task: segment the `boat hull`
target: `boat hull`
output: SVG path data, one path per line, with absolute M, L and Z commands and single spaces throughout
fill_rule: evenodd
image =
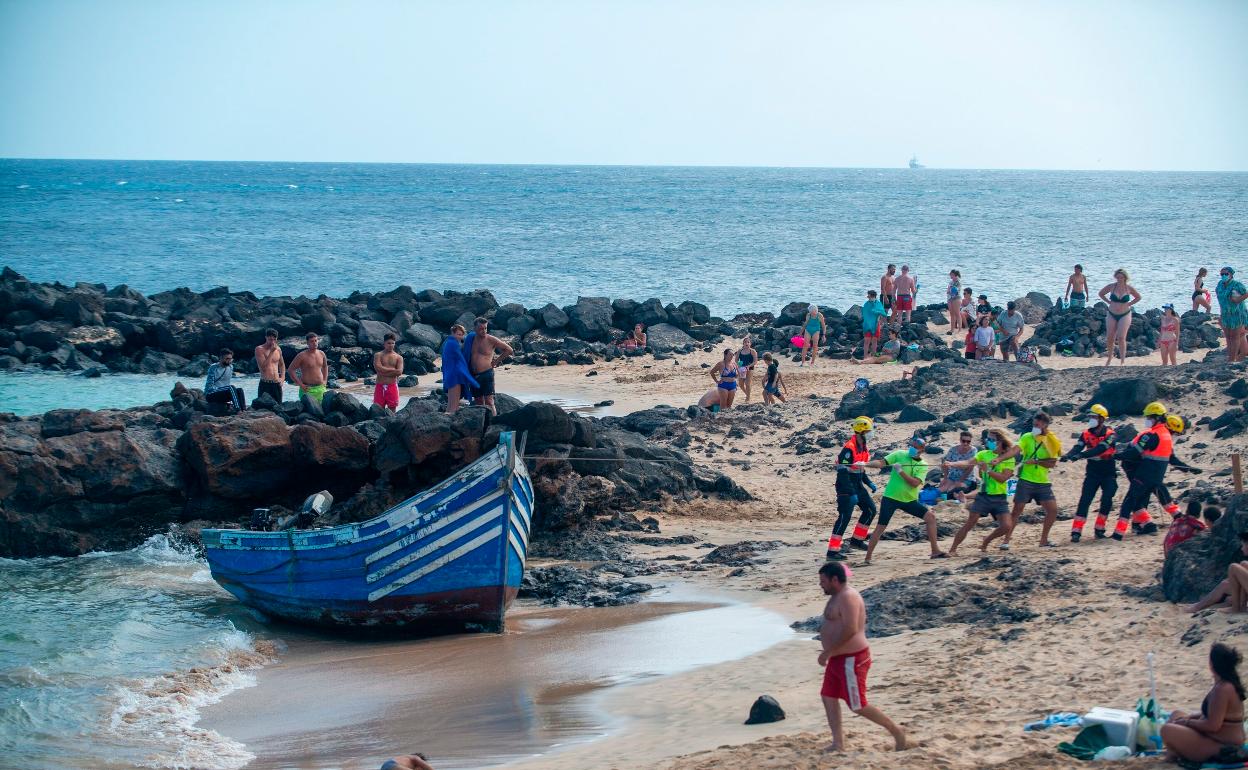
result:
M 204 530 L 203 539 L 213 578 L 240 601 L 271 617 L 327 628 L 402 631 L 417 634 L 462 630 L 501 630 L 506 608 L 515 597 L 523 576 L 533 505 L 533 490 L 511 433 L 504 434 L 497 448 L 443 482 L 367 521 L 333 528 L 271 532 L 239 530 Z

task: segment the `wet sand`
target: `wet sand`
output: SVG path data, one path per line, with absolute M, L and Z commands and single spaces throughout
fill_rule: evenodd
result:
M 484 767 L 532 757 L 604 736 L 615 726 L 599 695 L 606 691 L 756 654 L 794 636 L 782 616 L 735 599 L 676 585 L 637 605 L 591 609 L 516 607 L 509 615 L 506 635 L 464 635 L 414 641 L 344 641 L 286 628 L 274 628 L 274 635 L 289 645 L 278 662 L 257 673 L 258 686 L 236 693 L 204 711 L 200 725 L 241 742 L 257 757 L 249 768 L 374 768 L 392 754 L 419 750 L 437 759 L 438 768 Z

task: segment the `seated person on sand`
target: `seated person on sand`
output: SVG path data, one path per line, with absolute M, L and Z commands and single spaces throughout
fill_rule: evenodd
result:
M 1241 762 L 1240 755 L 1245 738 L 1243 723 L 1245 692 L 1237 670 L 1241 657 L 1239 652 L 1226 644 L 1216 643 L 1211 646 L 1208 662 L 1214 685 L 1202 702 L 1199 714 L 1174 710 L 1160 732 L 1165 747 L 1166 757 L 1172 761 L 1188 761 L 1195 766 L 1208 762 Z
M 1211 592 L 1194 604 L 1184 609 L 1194 614 L 1214 605 L 1219 605 L 1231 600 L 1230 609 L 1234 612 L 1244 612 L 1243 604 L 1248 598 L 1248 530 L 1239 533 L 1241 555 L 1245 557 L 1243 561 L 1230 563 L 1227 570 L 1227 578 L 1218 584 Z M 1239 604 L 1235 603 L 1238 598 Z
M 644 324 L 638 323 L 634 327 L 632 333 L 616 343 L 617 347 L 627 350 L 645 348 L 647 344 L 647 337 Z
M 712 388 L 699 400 L 698 405 L 704 408 L 708 408 L 715 412 L 721 409 L 731 408 L 737 388 L 737 379 L 739 372 L 739 367 L 736 360 L 736 352 L 731 348 L 725 348 L 722 360 L 710 370 L 710 376 L 717 384 Z
M 881 355 L 869 357 L 862 360 L 854 359 L 850 359 L 853 364 L 885 364 L 893 362 L 899 357 L 901 349 L 901 343 L 898 336 L 898 331 L 896 327 L 888 327 L 888 341 L 881 346 Z
M 433 770 L 433 766 L 429 764 L 425 755 L 420 753 L 408 755 L 399 755 L 383 763 L 380 770 Z

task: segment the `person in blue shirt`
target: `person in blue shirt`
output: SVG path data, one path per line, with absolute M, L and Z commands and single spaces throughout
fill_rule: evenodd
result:
M 877 292 L 870 289 L 867 293 L 867 299 L 862 308 L 863 350 L 863 359 L 876 356 L 878 352 L 879 339 L 882 333 L 884 320 L 888 315 L 888 311 L 877 297 Z

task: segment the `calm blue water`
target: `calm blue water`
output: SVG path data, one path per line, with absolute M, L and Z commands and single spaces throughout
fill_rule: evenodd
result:
M 1187 301 L 1193 271 L 1230 262 L 1248 270 L 1248 174 L 721 168 L 574 167 L 2 160 L 0 164 L 0 260 L 34 279 L 126 283 L 148 293 L 184 285 L 199 290 L 221 285 L 268 294 L 346 295 L 354 290 L 385 290 L 403 282 L 418 288 L 490 288 L 501 301 L 568 303 L 579 294 L 701 300 L 719 315 L 778 307 L 795 298 L 846 307 L 877 282 L 883 262 L 911 262 L 933 301 L 941 297 L 949 268 L 961 268 L 966 285 L 1006 299 L 1033 289 L 1061 292 L 1071 264 L 1082 261 L 1098 288 L 1117 265 L 1129 268 L 1148 305 Z

